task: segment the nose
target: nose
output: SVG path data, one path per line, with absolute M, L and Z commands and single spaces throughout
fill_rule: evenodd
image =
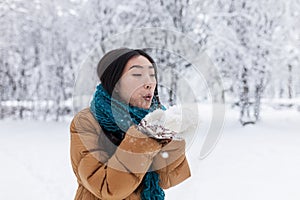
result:
M 150 83 L 146 83 L 145 85 L 144 83 L 144 88 L 147 89 L 151 89 L 151 87 L 152 87 Z
M 148 76 L 145 76 L 144 83 L 144 88 L 148 90 L 153 88 L 155 84 L 156 80 L 155 82 L 152 77 Z

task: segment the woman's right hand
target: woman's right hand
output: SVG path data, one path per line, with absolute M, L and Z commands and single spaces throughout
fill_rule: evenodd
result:
M 117 149 L 113 157 L 109 160 L 108 165 L 113 168 L 119 170 L 128 172 L 128 170 L 133 173 L 146 173 L 149 168 L 154 158 L 161 149 L 163 145 L 154 139 L 147 136 L 141 132 L 137 130 L 137 126 L 133 125 L 127 130 L 125 137 L 120 144 Z
M 150 154 L 157 153 L 161 148 L 161 144 L 154 139 L 149 137 L 141 132 L 142 131 L 139 131 L 136 125 L 132 125 L 128 130 L 125 135 L 125 137 L 119 146 L 120 149 L 123 149 L 129 152 L 136 153 L 152 153 Z

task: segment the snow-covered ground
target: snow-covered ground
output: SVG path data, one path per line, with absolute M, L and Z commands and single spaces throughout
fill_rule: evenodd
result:
M 199 153 L 202 142 L 199 136 L 187 152 L 192 173 L 192 177 L 183 183 L 166 191 L 166 200 L 182 199 L 195 200 L 201 199 L 210 200 L 280 200 L 284 199 L 291 200 L 296 200 L 300 199 L 300 119 L 300 112 L 292 110 L 282 110 L 278 111 L 265 107 L 262 112 L 262 119 L 260 123 L 254 126 L 241 127 L 238 122 L 238 111 L 226 110 L 226 118 L 222 136 L 216 147 L 209 156 L 202 160 L 199 159 Z M 1 167 L 0 173 L 1 181 L 0 199 L 51 200 L 73 200 L 77 186 L 76 180 L 71 167 L 69 156 L 69 123 L 42 122 L 28 121 L 0 121 L 1 135 L 0 145 Z

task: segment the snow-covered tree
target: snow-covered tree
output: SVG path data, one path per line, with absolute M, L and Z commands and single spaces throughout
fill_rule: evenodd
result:
M 179 82 L 180 78 L 190 73 L 191 61 L 181 55 L 200 56 L 202 51 L 207 51 L 210 57 L 220 72 L 224 81 L 225 90 L 220 93 L 240 109 L 240 120 L 242 124 L 255 123 L 260 117 L 260 107 L 263 97 L 287 99 L 291 102 L 300 95 L 300 50 L 299 46 L 300 36 L 299 12 L 300 8 L 299 0 L 260 1 L 214 0 L 193 1 L 189 0 L 156 0 L 134 1 L 126 2 L 118 0 L 109 1 L 99 0 L 64 0 L 44 1 L 36 0 L 29 2 L 14 0 L 0 2 L 0 29 L 1 33 L 0 44 L 0 117 L 47 119 L 62 120 L 63 116 L 70 115 L 72 107 L 71 102 L 75 77 L 82 63 L 86 61 L 91 69 L 95 68 L 103 53 L 116 46 L 145 47 L 157 62 L 161 70 L 159 81 L 165 83 L 165 88 L 160 88 L 167 101 L 171 104 L 176 103 L 176 94 L 181 87 Z M 213 71 L 208 72 L 207 85 L 212 89 L 218 80 Z M 193 52 L 188 48 L 190 44 L 186 44 L 186 38 L 190 38 L 194 45 L 199 45 L 199 52 Z M 158 36 L 155 28 L 164 28 Z M 85 92 L 91 93 L 94 79 L 91 78 L 91 89 Z M 95 79 L 95 73 L 90 75 Z M 126 34 L 125 40 L 121 38 Z

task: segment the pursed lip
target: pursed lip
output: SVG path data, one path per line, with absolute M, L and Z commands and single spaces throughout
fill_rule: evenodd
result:
M 145 95 L 143 95 L 143 98 L 148 101 L 150 101 L 152 99 L 152 95 L 149 93 Z

